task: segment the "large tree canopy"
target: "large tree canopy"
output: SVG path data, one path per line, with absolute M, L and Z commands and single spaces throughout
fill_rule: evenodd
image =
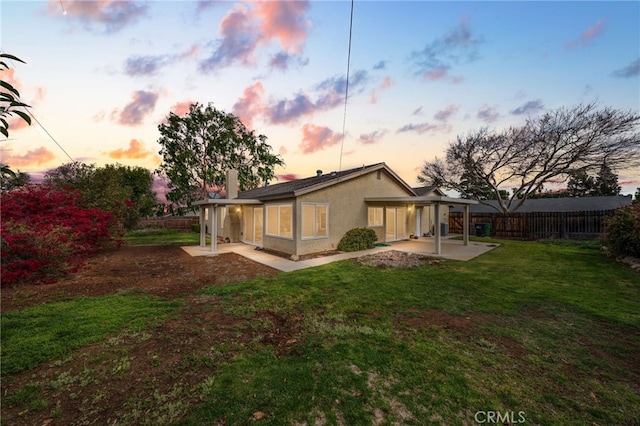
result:
M 118 164 L 99 167 L 78 162 L 73 162 L 62 165 L 55 169 L 48 171 L 45 175 L 45 183 L 59 188 L 79 190 L 82 195 L 82 202 L 87 207 L 97 208 L 112 213 L 128 229 L 135 227 L 139 218 L 152 215 L 156 212 L 157 203 L 153 187 L 153 177 L 149 170 L 141 167 L 131 167 Z
M 449 144 L 445 158 L 425 162 L 418 177 L 418 181 L 441 186 L 458 191 L 464 196 L 482 201 L 488 198 L 498 199 L 501 212 L 516 211 L 530 195 L 540 190 L 545 183 L 562 181 L 576 171 L 599 172 L 604 164 L 612 170 L 640 166 L 640 115 L 634 112 L 600 107 L 593 103 L 569 108 L 561 108 L 547 113 L 537 118 L 529 118 L 522 127 L 513 127 L 501 132 L 491 131 L 484 128 L 457 139 Z M 469 181 L 474 182 L 474 187 L 487 185 L 494 197 L 478 197 L 468 193 Z M 515 188 L 509 196 L 500 191 L 502 187 Z
M 272 153 L 272 149 L 266 142 L 267 138 L 263 135 L 256 136 L 254 132 L 247 129 L 237 116 L 217 109 L 210 103 L 206 107 L 197 103 L 191 105 L 189 112 L 182 116 L 170 113 L 166 123 L 158 126 L 161 136 L 158 142 L 162 148 L 160 152 L 164 160 L 156 171 L 169 179 L 167 199 L 181 212 L 190 207 L 193 201 L 205 199 L 209 190 L 224 187 L 227 170 L 234 169 L 238 171 L 238 180 L 241 190 L 252 189 L 275 178 L 275 167 L 284 164 L 281 157 Z

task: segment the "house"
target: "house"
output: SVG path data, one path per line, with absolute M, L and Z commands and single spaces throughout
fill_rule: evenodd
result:
M 545 212 L 570 212 L 593 211 L 605 211 L 614 210 L 631 204 L 633 200 L 631 195 L 623 196 L 619 195 L 617 196 L 570 197 L 546 198 L 529 198 L 518 208 L 517 213 Z M 470 209 L 470 213 L 500 213 L 498 201 L 494 200 L 486 200 L 479 204 L 473 205 Z M 453 211 L 462 211 L 458 208 L 454 208 Z
M 237 192 L 237 172 L 231 170 L 227 175 L 227 198 L 204 200 L 194 203 L 200 207 L 201 225 L 207 224 L 212 231 L 211 251 L 215 252 L 219 235 L 227 242 L 240 242 L 287 254 L 294 259 L 301 255 L 336 249 L 340 240 L 346 232 L 354 228 L 367 227 L 375 230 L 379 242 L 390 242 L 430 233 L 436 236 L 436 253 L 440 251 L 441 223 L 447 223 L 448 205 L 462 205 L 465 212 L 476 201 L 448 198 L 436 187 L 412 188 L 384 163 L 378 163 L 348 170 L 325 173 L 319 170 L 315 176 L 244 191 Z M 201 246 L 205 245 L 205 226 L 201 226 Z M 468 243 L 468 226 L 463 240 Z

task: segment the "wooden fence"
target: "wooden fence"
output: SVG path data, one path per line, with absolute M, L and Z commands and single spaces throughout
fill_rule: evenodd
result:
M 199 216 L 184 216 L 182 217 L 171 217 L 149 218 L 140 219 L 138 223 L 138 228 L 165 228 L 176 229 L 185 231 L 189 231 L 192 229 L 192 225 L 199 224 Z
M 499 213 L 470 213 L 470 234 L 476 235 L 475 223 L 489 223 L 491 237 L 510 239 L 522 239 L 527 240 L 548 238 L 593 239 L 603 236 L 606 218 L 614 214 L 616 210 L 604 210 L 602 211 L 555 212 Z M 462 233 L 463 217 L 462 212 L 450 212 L 449 221 L 449 233 Z

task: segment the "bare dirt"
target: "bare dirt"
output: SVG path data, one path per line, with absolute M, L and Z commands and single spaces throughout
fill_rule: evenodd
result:
M 178 309 L 169 319 L 142 331 L 125 331 L 73 352 L 63 358 L 44 363 L 30 370 L 3 377 L 0 385 L 2 425 L 152 425 L 169 424 L 182 418 L 201 402 L 203 383 L 216 372 L 219 365 L 229 362 L 251 345 L 268 345 L 278 355 L 296 354 L 296 343 L 302 340 L 301 324 L 304 318 L 301 313 L 291 312 L 286 315 L 266 309 L 257 312 L 250 318 L 224 311 L 229 302 L 218 296 L 201 294 L 197 291 L 210 285 L 223 286 L 255 278 L 276 276 L 278 271 L 235 254 L 222 254 L 211 257 L 191 257 L 178 246 L 131 246 L 105 252 L 93 258 L 77 273 L 54 284 L 26 286 L 2 289 L 1 299 L 3 312 L 81 296 L 95 296 L 133 291 L 172 300 L 183 300 Z M 451 331 L 463 339 L 476 342 L 481 336 L 500 346 L 511 358 L 522 359 L 529 352 L 513 339 L 491 336 L 480 329 L 483 324 L 497 321 L 492 314 L 476 314 L 460 317 L 436 310 L 410 312 L 398 320 L 397 328 L 421 329 L 434 327 Z M 440 261 L 430 257 L 394 251 L 358 258 L 353 261 L 376 267 L 415 267 L 428 263 L 436 265 Z M 225 345 L 225 352 L 216 351 L 222 341 Z

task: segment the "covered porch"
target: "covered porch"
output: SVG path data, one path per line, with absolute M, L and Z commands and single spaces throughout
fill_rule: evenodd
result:
M 200 240 L 199 247 L 207 250 L 209 254 L 218 252 L 218 241 L 219 231 L 218 226 L 219 208 L 231 208 L 235 206 L 239 207 L 245 205 L 263 205 L 262 201 L 250 199 L 211 199 L 194 202 L 194 205 L 199 206 Z M 206 242 L 207 232 L 209 228 L 211 240 L 208 248 Z
M 415 208 L 419 208 L 427 206 L 434 206 L 434 216 L 436 219 L 436 226 L 434 226 L 434 247 L 433 254 L 442 255 L 442 231 L 439 221 L 442 211 L 450 206 L 461 206 L 463 210 L 463 224 L 462 243 L 465 247 L 469 245 L 469 205 L 478 204 L 478 202 L 474 200 L 448 197 L 444 196 L 430 195 L 431 196 L 410 197 L 371 197 L 365 198 L 365 202 L 369 205 L 403 205 L 412 206 Z

